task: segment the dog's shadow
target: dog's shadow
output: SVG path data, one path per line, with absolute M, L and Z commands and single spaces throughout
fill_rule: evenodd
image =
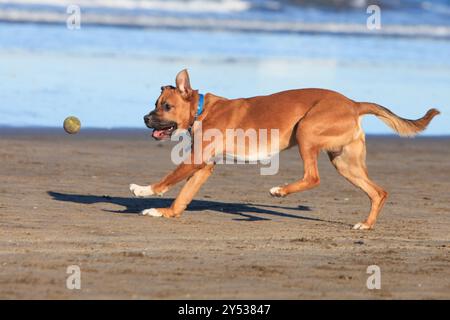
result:
M 201 200 L 193 200 L 186 210 L 189 211 L 199 211 L 208 210 L 240 216 L 240 218 L 233 218 L 233 220 L 246 221 L 271 220 L 270 218 L 257 216 L 252 214 L 263 214 L 281 217 L 341 224 L 341 222 L 324 220 L 322 219 L 295 214 L 276 211 L 272 209 L 280 209 L 296 211 L 312 211 L 309 206 L 286 207 L 273 205 L 259 204 L 232 203 L 216 201 Z M 57 201 L 70 202 L 82 204 L 108 203 L 122 206 L 126 208 L 122 210 L 103 210 L 109 212 L 127 214 L 137 214 L 144 209 L 164 207 L 169 207 L 174 199 L 166 198 L 146 198 L 118 197 L 91 195 L 70 194 L 48 191 L 47 194 Z

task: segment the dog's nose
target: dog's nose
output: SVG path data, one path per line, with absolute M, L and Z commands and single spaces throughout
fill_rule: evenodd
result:
M 145 115 L 144 117 L 144 121 L 146 124 L 149 120 L 149 115 Z

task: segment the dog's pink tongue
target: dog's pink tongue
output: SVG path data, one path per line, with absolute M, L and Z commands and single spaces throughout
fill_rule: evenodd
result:
M 162 138 L 164 135 L 164 130 L 154 130 L 152 134 L 153 137 L 158 138 Z

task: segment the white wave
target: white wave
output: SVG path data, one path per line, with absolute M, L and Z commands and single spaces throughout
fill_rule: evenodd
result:
M 383 36 L 412 37 L 450 38 L 450 26 L 418 25 L 387 25 L 376 31 L 369 30 L 365 24 L 335 23 L 317 23 L 297 22 L 250 20 L 228 19 L 196 18 L 184 18 L 167 16 L 150 18 L 146 15 L 129 16 L 123 15 L 115 15 L 88 13 L 83 13 L 81 21 L 82 25 L 98 25 L 124 27 L 165 28 L 186 28 L 206 30 L 215 30 L 261 32 L 315 33 L 358 35 Z M 13 10 L 10 9 L 6 10 L 0 10 L 0 21 L 46 23 L 66 23 L 67 15 L 63 13 L 55 12 L 33 11 Z
M 202 0 L 175 0 L 169 1 L 147 0 L 78 0 L 74 2 L 73 0 L 0 0 L 0 4 L 38 5 L 46 5 L 58 7 L 66 7 L 73 4 L 76 4 L 82 8 L 107 8 L 134 10 L 136 9 L 157 10 L 179 12 L 213 12 L 217 13 L 238 12 L 248 10 L 252 7 L 249 2 L 241 0 L 210 0 L 206 1 Z
M 446 5 L 433 3 L 430 1 L 426 1 L 422 3 L 422 8 L 425 10 L 436 13 L 441 14 L 450 15 L 450 7 Z

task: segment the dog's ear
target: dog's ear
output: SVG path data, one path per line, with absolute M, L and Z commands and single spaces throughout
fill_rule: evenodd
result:
M 176 86 L 177 88 L 180 92 L 182 96 L 186 100 L 190 98 L 192 93 L 192 89 L 190 84 L 189 75 L 187 69 L 184 69 L 177 74 L 176 79 Z

